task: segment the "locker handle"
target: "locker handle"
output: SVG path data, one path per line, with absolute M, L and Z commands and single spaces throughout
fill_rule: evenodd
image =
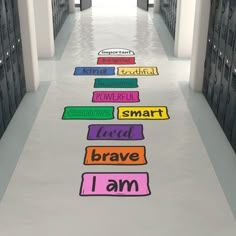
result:
M 3 98 L 3 93 L 1 87 L 0 88 L 0 95 L 1 101 Z
M 10 85 L 8 79 L 7 82 L 7 89 L 10 90 Z
M 217 79 L 217 77 L 215 76 L 214 82 L 216 85 Z
M 230 94 L 228 94 L 227 99 L 227 101 L 226 101 L 228 105 L 230 103 L 231 97 L 230 99 Z
M 221 84 L 220 87 L 220 94 L 222 94 L 223 90 L 223 84 Z

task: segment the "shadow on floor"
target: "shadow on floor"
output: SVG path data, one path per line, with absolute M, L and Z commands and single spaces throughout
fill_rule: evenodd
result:
M 23 99 L 16 112 L 1 140 L 0 141 L 0 202 L 7 188 L 9 182 L 17 164 L 26 142 L 33 126 L 35 120 L 43 102 L 51 82 L 41 82 L 38 91 L 34 93 L 27 93 Z
M 191 113 L 192 117 L 209 157 L 219 181 L 227 199 L 236 220 L 236 190 L 235 186 L 236 174 L 236 156 L 234 151 L 226 137 L 217 120 L 215 116 L 202 93 L 197 93 L 192 91 L 189 87 L 189 82 L 180 82 L 179 85 L 188 107 Z

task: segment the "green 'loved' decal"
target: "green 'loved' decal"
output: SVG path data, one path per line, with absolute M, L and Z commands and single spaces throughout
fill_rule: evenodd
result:
M 93 106 L 67 106 L 69 107 L 65 107 L 62 119 L 65 120 L 109 120 L 114 119 L 114 107 L 108 106 L 101 106 L 103 107 Z

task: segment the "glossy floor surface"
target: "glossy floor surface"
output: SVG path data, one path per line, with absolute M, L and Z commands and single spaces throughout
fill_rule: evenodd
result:
M 97 7 L 69 17 L 57 40 L 57 53 L 53 60 L 40 61 L 41 88 L 35 95 L 27 94 L 16 115 L 0 143 L 2 179 L 10 179 L 8 186 L 5 181 L 4 193 L 0 205 L 0 236 L 60 236 L 77 235 L 90 236 L 94 235 L 105 236 L 174 236 L 236 236 L 235 207 L 235 187 L 236 168 L 235 155 L 210 109 L 202 95 L 191 92 L 188 87 L 190 64 L 189 60 L 177 60 L 172 56 L 173 42 L 160 16 L 137 9 L 105 10 Z M 157 66 L 159 70 L 159 77 L 138 77 L 139 88 L 133 91 L 139 91 L 141 101 L 137 106 L 168 106 L 170 121 L 120 121 L 115 119 L 111 121 L 66 121 L 61 119 L 65 106 L 99 106 L 91 103 L 95 76 L 75 77 L 73 73 L 76 66 L 97 66 L 98 51 L 108 48 L 128 48 L 135 52 L 136 66 Z M 90 124 L 143 124 L 145 140 L 129 142 L 129 145 L 145 146 L 148 164 L 143 166 L 87 166 L 83 165 L 86 146 L 124 146 L 128 143 L 124 141 L 90 141 L 86 140 L 88 128 Z M 81 175 L 86 172 L 149 172 L 151 195 L 146 197 L 79 197 Z M 18 124 L 23 135 L 18 137 L 22 142 L 22 149 L 15 144 L 11 148 L 7 146 L 12 139 L 16 140 L 14 127 Z M 102 104 L 118 107 L 119 104 Z M 7 171 L 11 165 L 11 171 Z

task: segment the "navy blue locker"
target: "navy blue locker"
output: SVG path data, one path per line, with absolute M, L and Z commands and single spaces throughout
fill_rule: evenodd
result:
M 231 144 L 233 148 L 235 151 L 236 153 L 236 115 L 234 118 L 234 124 L 232 130 Z
M 219 47 L 220 36 L 221 30 L 221 25 L 223 9 L 223 1 L 225 0 L 216 0 L 215 16 L 214 20 L 213 37 L 213 45 L 215 45 L 218 49 Z
M 21 94 L 21 87 L 19 75 L 19 67 L 17 55 L 16 45 L 15 43 L 11 45 L 11 60 L 13 72 L 13 78 L 15 90 L 16 104 L 17 108 L 18 107 L 22 99 Z
M 207 97 L 208 87 L 209 79 L 211 71 L 211 66 L 212 52 L 213 46 L 212 42 L 212 38 L 208 38 L 207 44 L 206 55 L 204 66 L 204 72 L 203 89 L 203 95 L 204 93 L 205 97 Z
M 230 6 L 230 0 L 223 0 L 222 5 L 222 14 L 221 19 L 219 43 L 218 48 L 219 48 L 218 53 L 218 57 L 216 70 L 215 79 L 213 98 L 212 105 L 212 109 L 214 113 L 217 117 L 218 111 L 220 95 L 222 92 L 222 76 L 225 63 L 225 51 L 227 39 L 228 29 L 229 18 Z
M 232 66 L 232 62 L 234 53 L 236 56 L 236 52 L 234 52 L 235 48 L 235 39 L 236 33 L 235 35 L 236 29 L 235 25 L 236 19 L 236 2 L 233 0 L 231 0 L 229 14 L 229 18 L 228 29 L 226 46 L 225 51 L 225 57 L 224 70 L 221 85 L 221 91 L 219 100 L 218 117 L 219 123 L 220 123 L 222 127 L 224 127 L 225 117 L 227 106 L 227 102 L 229 99 L 229 85 Z M 234 58 L 234 62 L 233 64 L 236 65 L 236 57 Z
M 210 106 L 212 105 L 212 99 L 214 90 L 212 89 L 214 89 L 215 79 L 215 73 L 217 62 L 218 49 L 214 44 L 210 58 L 210 69 L 209 73 L 210 73 L 208 81 L 207 98 L 207 100 Z
M 11 0 L 4 0 L 6 13 L 7 18 L 7 22 L 8 30 L 9 38 L 10 42 L 11 42 L 15 40 L 15 31 L 14 26 L 13 11 L 12 4 Z
M 13 117 L 14 112 L 15 114 L 16 108 L 16 103 L 15 90 L 15 86 L 13 76 L 13 70 L 12 66 L 10 48 L 8 48 L 4 53 L 4 63 L 6 76 L 7 80 L 7 84 L 9 99 L 10 112 Z
M 231 140 L 233 128 L 234 121 L 236 113 L 236 65 L 232 65 L 232 70 L 230 78 L 229 90 L 229 94 L 227 98 L 226 112 L 225 116 L 224 129 L 226 135 L 229 140 Z
M 3 116 L 2 111 L 2 106 L 1 93 L 0 96 L 0 140 L 5 130 L 3 120 L 2 114 Z
M 204 74 L 203 89 L 203 93 L 207 99 L 209 82 L 209 78 L 211 73 L 211 62 L 213 46 L 213 40 L 215 21 L 215 17 L 217 4 L 217 0 L 211 0 L 211 7 L 209 20 L 208 35 L 207 45 L 205 62 L 204 67 L 205 67 Z
M 232 62 L 233 58 L 233 53 L 235 41 L 236 31 L 236 25 L 235 27 L 236 19 L 236 1 L 232 0 L 230 2 L 229 17 L 228 28 L 227 39 L 225 51 L 225 55 L 228 60 Z
M 8 48 L 10 43 L 9 38 L 8 32 L 7 17 L 6 13 L 4 0 L 0 0 L 0 27 L 1 33 L 2 45 L 3 51 L 7 48 Z
M 21 38 L 20 25 L 19 13 L 18 4 L 18 0 L 11 0 L 13 12 L 14 28 L 15 32 L 15 36 L 16 40 L 19 38 Z
M 217 81 L 216 74 L 216 65 L 218 64 L 218 54 L 219 50 L 220 34 L 221 24 L 223 8 L 223 0 L 216 0 L 215 20 L 214 26 L 213 41 L 213 47 L 211 61 L 210 77 L 209 78 L 208 84 L 207 99 L 210 106 L 212 106 L 212 102 L 214 91 L 214 86 Z M 222 62 L 220 61 L 219 61 L 220 64 Z
M 218 116 L 218 120 L 221 126 L 224 127 L 225 117 L 227 106 L 227 104 L 229 100 L 229 83 L 232 66 L 231 62 L 228 60 L 226 60 L 224 64 L 224 68 L 221 85 L 220 88 L 219 104 L 217 118 Z
M 0 57 L 0 97 L 1 101 L 2 115 L 3 123 L 5 128 L 7 127 L 10 121 L 11 117 L 9 105 L 9 100 L 7 84 L 7 80 L 5 70 L 4 62 L 4 58 L 1 54 Z
M 26 84 L 25 79 L 24 66 L 23 55 L 22 48 L 21 39 L 18 39 L 16 43 L 17 58 L 18 62 L 18 67 L 19 75 L 21 90 L 21 97 L 23 98 L 24 94 L 25 96 L 26 90 Z

